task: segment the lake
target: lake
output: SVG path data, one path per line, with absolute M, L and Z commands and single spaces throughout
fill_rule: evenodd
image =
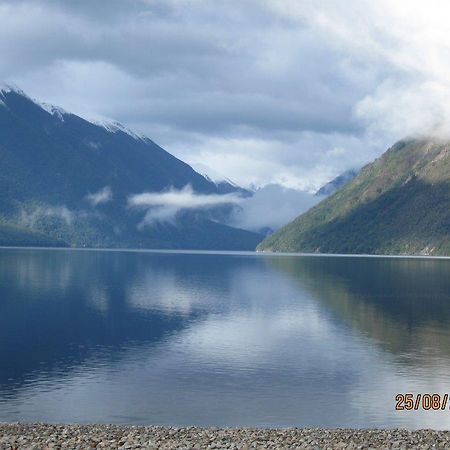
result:
M 25 421 L 134 424 L 299 427 L 367 427 L 450 428 L 450 411 L 394 411 L 396 393 L 450 393 L 450 260 L 440 259 L 265 255 L 249 253 L 209 253 L 0 249 L 0 422 Z

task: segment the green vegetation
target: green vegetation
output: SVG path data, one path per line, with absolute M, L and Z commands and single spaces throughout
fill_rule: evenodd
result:
M 244 196 L 250 193 L 226 183 L 218 186 L 195 171 L 188 165 L 167 152 L 149 139 L 141 138 L 119 128 L 98 126 L 70 113 L 51 115 L 20 91 L 0 91 L 0 224 L 9 225 L 1 233 L 2 245 L 59 245 L 63 241 L 74 247 L 101 247 L 178 248 L 239 250 L 253 250 L 262 239 L 261 235 L 221 224 L 229 212 L 229 204 L 213 209 L 181 212 L 171 220 L 143 224 L 147 211 L 129 208 L 129 196 L 145 192 L 163 192 L 171 188 L 180 189 L 190 185 L 196 193 L 208 195 L 235 192 Z M 106 189 L 109 194 L 100 202 L 90 201 L 93 195 Z
M 450 255 L 450 143 L 434 140 L 410 140 L 398 142 L 377 160 L 363 168 L 357 177 L 310 210 L 277 232 L 265 239 L 256 249 L 263 251 L 310 252 L 356 254 L 411 254 Z
M 68 246 L 64 241 L 53 238 L 39 232 L 28 230 L 11 225 L 4 224 L 0 224 L 0 246 L 20 246 L 43 247 L 66 247 Z

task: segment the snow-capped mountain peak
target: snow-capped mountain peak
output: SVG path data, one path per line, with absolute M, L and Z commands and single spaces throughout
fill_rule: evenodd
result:
M 10 92 L 16 92 L 21 95 L 25 95 L 25 93 L 18 88 L 18 87 L 11 83 L 7 83 L 3 82 L 0 81 L 0 106 L 7 107 L 5 100 L 5 94 L 7 94 Z
M 210 182 L 216 185 L 217 188 L 220 193 L 225 194 L 231 192 L 238 192 L 245 197 L 253 195 L 253 191 L 247 188 L 243 188 L 238 185 L 234 182 L 217 171 L 206 165 L 202 163 L 194 163 L 190 165 L 196 172 L 200 174 Z
M 141 140 L 145 141 L 149 139 L 145 136 L 134 132 L 119 122 L 114 120 L 102 117 L 97 117 L 93 118 L 84 118 L 88 121 L 93 124 L 101 127 L 112 133 L 116 133 L 120 131 L 127 134 L 137 140 Z
M 17 86 L 12 83 L 0 82 L 0 106 L 7 107 L 6 94 L 13 92 L 29 100 L 46 112 L 64 122 L 64 116 L 72 114 L 60 107 L 49 103 L 43 102 L 29 96 Z M 88 117 L 82 117 L 87 121 L 97 126 L 99 126 L 111 133 L 116 133 L 120 131 L 127 134 L 137 140 L 148 141 L 149 139 L 144 136 L 134 132 L 120 123 L 114 120 L 100 116 L 96 116 L 92 118 Z
M 60 107 L 47 103 L 41 103 L 35 100 L 33 100 L 34 102 L 44 110 L 50 114 L 58 118 L 62 121 L 64 121 L 64 115 L 68 115 L 69 114 L 67 111 Z
M 5 96 L 3 95 L 7 93 L 13 91 L 18 93 L 22 95 L 25 95 L 23 91 L 22 91 L 15 85 L 11 83 L 1 82 L 0 80 L 0 95 Z
M 70 114 L 62 108 L 48 103 L 42 102 L 36 99 L 31 97 L 13 83 L 0 82 L 0 102 L 3 106 L 7 106 L 5 100 L 5 95 L 9 93 L 13 92 L 31 101 L 36 105 L 48 113 L 56 117 L 62 121 L 64 121 L 64 115 Z
M 217 185 L 217 184 L 222 183 L 227 183 L 233 186 L 238 187 L 233 181 L 226 177 L 222 174 L 208 166 L 201 163 L 190 164 L 197 172 L 201 174 L 210 181 Z

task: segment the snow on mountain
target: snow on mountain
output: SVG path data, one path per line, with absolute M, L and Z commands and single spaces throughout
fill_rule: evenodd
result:
M 239 192 L 244 196 L 252 196 L 252 191 L 240 187 L 231 180 L 215 170 L 201 163 L 192 165 L 193 169 L 217 187 L 219 193 L 224 194 L 232 192 Z M 62 108 L 49 103 L 43 102 L 29 96 L 14 84 L 0 82 L 0 106 L 7 107 L 7 93 L 14 92 L 27 99 L 49 114 L 64 122 L 66 116 L 73 115 Z M 153 144 L 153 142 L 147 137 L 131 130 L 119 122 L 99 115 L 82 115 L 81 117 L 88 122 L 96 126 L 101 127 L 110 133 L 115 134 L 121 132 L 126 134 L 138 141 Z
M 134 132 L 119 122 L 114 120 L 102 117 L 88 118 L 84 116 L 84 119 L 95 125 L 99 126 L 103 128 L 112 133 L 116 133 L 120 131 L 127 134 L 137 140 L 146 141 L 150 139 L 145 136 Z
M 13 91 L 15 91 L 22 92 L 17 87 L 13 85 L 8 83 L 0 82 L 0 95 Z
M 210 181 L 217 185 L 217 184 L 224 183 L 230 184 L 232 186 L 238 188 L 239 186 L 231 180 L 222 174 L 208 166 L 201 163 L 191 164 L 191 167 Z
M 0 178 L 0 221 L 15 227 L 25 228 L 29 234 L 37 231 L 44 234 L 48 242 L 56 238 L 74 247 L 108 247 L 252 250 L 261 239 L 261 235 L 228 226 L 228 220 L 231 213 L 230 197 L 243 197 L 238 189 L 212 183 L 195 171 L 187 164 L 166 151 L 151 140 L 138 135 L 117 122 L 102 119 L 91 122 L 55 106 L 34 100 L 13 86 L 1 84 L 0 99 L 7 108 L 0 107 L 0 157 L 4 176 Z M 155 206 L 149 201 L 160 195 L 165 202 L 169 192 L 183 193 L 188 189 L 193 191 L 173 218 L 164 205 Z M 128 198 L 143 195 L 148 203 L 141 208 L 130 210 Z M 0 242 L 10 242 L 10 236 L 0 229 Z M 97 151 L 104 146 L 108 151 Z
M 30 100 L 35 104 L 48 113 L 58 118 L 62 121 L 64 121 L 64 115 L 70 114 L 62 108 L 48 103 L 41 102 L 38 100 L 29 96 L 23 91 L 15 85 L 11 83 L 4 83 L 0 82 L 0 96 L 5 100 L 5 94 L 12 92 L 14 92 Z M 4 100 L 0 98 L 0 102 L 3 106 L 7 106 Z
M 30 100 L 35 104 L 48 113 L 62 121 L 64 121 L 64 116 L 72 114 L 58 106 L 49 103 L 43 102 L 29 96 L 23 91 L 15 85 L 11 83 L 0 82 L 0 105 L 6 107 L 5 98 L 5 94 L 12 92 L 14 92 Z M 137 140 L 145 141 L 150 140 L 146 137 L 134 132 L 120 123 L 114 120 L 99 116 L 91 118 L 89 117 L 82 117 L 82 118 L 95 125 L 103 128 L 112 133 L 123 132 Z
M 0 106 L 7 107 L 7 106 L 4 100 L 5 98 L 5 94 L 6 94 L 12 91 L 16 91 L 21 94 L 25 95 L 22 91 L 13 85 L 8 83 L 5 83 L 0 81 Z
M 47 112 L 52 115 L 57 117 L 58 118 L 62 121 L 64 121 L 64 115 L 66 115 L 70 114 L 62 108 L 59 107 L 48 103 L 41 103 L 33 99 L 34 103 L 35 103 Z

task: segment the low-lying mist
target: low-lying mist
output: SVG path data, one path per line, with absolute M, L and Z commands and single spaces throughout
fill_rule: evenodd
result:
M 240 228 L 266 233 L 276 230 L 285 225 L 302 213 L 305 212 L 324 198 L 305 191 L 301 191 L 272 184 L 264 187 L 256 191 L 252 197 L 247 198 L 240 202 L 239 208 L 235 208 L 230 221 L 230 225 Z

